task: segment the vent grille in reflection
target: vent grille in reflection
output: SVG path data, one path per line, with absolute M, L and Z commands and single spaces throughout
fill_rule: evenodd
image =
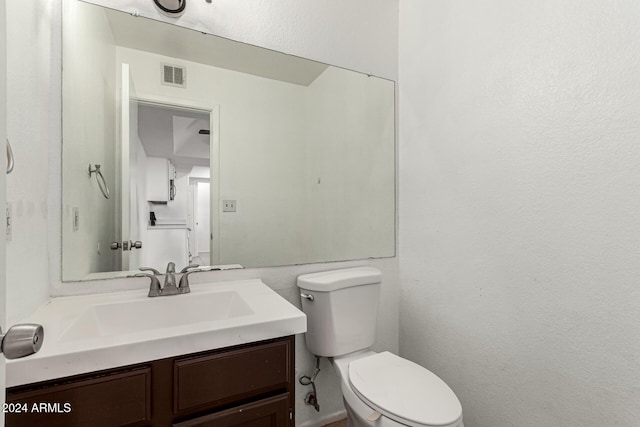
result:
M 186 69 L 181 67 L 164 64 L 162 64 L 162 83 L 166 85 L 185 87 L 186 79 Z

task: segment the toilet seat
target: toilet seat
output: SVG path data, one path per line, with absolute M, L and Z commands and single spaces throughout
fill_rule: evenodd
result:
M 447 384 L 434 374 L 421 366 L 388 352 L 382 352 L 352 361 L 349 365 L 349 382 L 356 395 L 368 405 L 385 416 L 407 426 L 417 427 L 436 426 L 455 426 L 462 416 L 462 410 L 460 402 Z

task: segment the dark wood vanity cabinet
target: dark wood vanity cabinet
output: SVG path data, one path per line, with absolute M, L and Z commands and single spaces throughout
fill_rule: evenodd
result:
M 291 336 L 283 338 L 154 361 L 141 364 L 7 389 L 6 427 L 38 426 L 55 427 L 113 427 L 117 426 L 192 427 L 294 427 L 294 340 Z

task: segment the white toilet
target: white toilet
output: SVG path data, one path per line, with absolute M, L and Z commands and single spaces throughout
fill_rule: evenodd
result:
M 419 365 L 388 352 L 376 353 L 369 349 L 375 339 L 378 301 L 381 282 L 381 272 L 374 267 L 359 267 L 302 275 L 297 278 L 297 286 L 301 289 L 302 307 L 308 319 L 306 345 L 313 354 L 330 358 L 339 375 L 350 427 L 403 427 L 463 427 L 461 404 L 451 389 L 437 376 Z

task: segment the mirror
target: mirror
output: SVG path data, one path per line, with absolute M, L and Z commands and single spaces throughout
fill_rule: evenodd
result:
M 249 268 L 395 256 L 395 157 L 394 82 L 222 38 L 74 0 L 63 1 L 63 211 L 62 220 L 63 282 L 130 276 L 143 266 L 163 270 L 170 259 L 180 269 L 192 263 L 220 268 Z M 106 198 L 100 186 L 108 186 L 110 197 Z M 98 165 L 102 176 L 88 171 Z

